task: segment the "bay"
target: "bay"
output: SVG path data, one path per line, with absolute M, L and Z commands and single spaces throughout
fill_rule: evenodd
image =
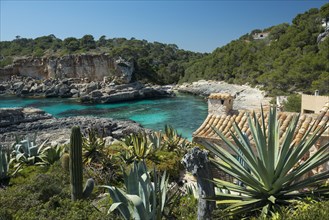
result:
M 55 117 L 82 116 L 94 116 L 118 119 L 127 119 L 135 121 L 139 123 L 144 127 L 154 130 L 164 130 L 164 126 L 167 124 L 172 126 L 187 139 L 191 140 L 192 134 L 203 122 L 207 115 L 207 104 L 203 98 L 184 94 L 177 94 L 177 96 L 172 98 L 168 98 L 145 100 L 141 100 L 107 104 L 81 104 L 72 99 L 47 98 L 29 98 L 7 97 L 0 96 L 0 108 L 17 107 L 32 107 L 39 108 L 51 114 Z

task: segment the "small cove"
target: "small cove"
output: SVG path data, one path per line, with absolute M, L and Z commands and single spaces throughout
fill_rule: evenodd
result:
M 141 124 L 143 127 L 155 130 L 163 130 L 166 124 L 172 125 L 176 129 L 186 138 L 191 139 L 192 134 L 203 122 L 207 115 L 207 104 L 202 98 L 184 94 L 177 94 L 177 96 L 173 98 L 168 98 L 145 100 L 140 100 L 125 102 L 106 104 L 82 104 L 71 99 L 49 98 L 30 98 L 8 97 L 0 96 L 0 108 L 15 107 L 32 107 L 39 108 L 51 114 L 55 117 L 82 116 L 94 116 L 118 119 L 127 119 L 135 121 Z

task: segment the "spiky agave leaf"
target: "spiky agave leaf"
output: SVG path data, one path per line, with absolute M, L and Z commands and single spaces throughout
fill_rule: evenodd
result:
M 315 130 L 312 125 L 298 144 L 293 141 L 299 117 L 299 115 L 295 115 L 287 129 L 281 144 L 280 141 L 280 125 L 277 119 L 277 114 L 275 108 L 271 108 L 269 113 L 268 122 L 266 123 L 263 110 L 261 112 L 261 118 L 259 122 L 254 112 L 253 119 L 248 115 L 248 123 L 255 146 L 254 148 L 237 125 L 234 125 L 234 132 L 231 132 L 232 141 L 224 136 L 221 132 L 214 128 L 214 130 L 219 136 L 230 150 L 236 154 L 245 163 L 249 170 L 238 161 L 236 157 L 232 156 L 228 151 L 217 144 L 206 140 L 203 141 L 203 145 L 209 150 L 215 154 L 219 159 L 213 160 L 214 165 L 243 183 L 247 187 L 241 187 L 223 180 L 213 180 L 218 187 L 225 188 L 237 194 L 232 194 L 218 193 L 213 199 L 217 200 L 217 203 L 228 205 L 226 209 L 230 214 L 235 214 L 248 212 L 256 210 L 262 210 L 262 216 L 268 215 L 282 206 L 290 203 L 294 200 L 308 196 L 311 194 L 317 196 L 328 196 L 329 192 L 328 186 L 313 189 L 309 192 L 300 192 L 301 190 L 321 183 L 329 178 L 329 172 L 327 171 L 302 180 L 301 177 L 315 168 L 329 161 L 328 143 L 321 147 L 315 154 L 311 156 L 303 163 L 299 165 L 298 164 L 301 159 L 319 139 L 322 134 L 327 128 L 325 124 Z M 268 132 L 266 132 L 266 125 L 267 124 Z
M 116 187 L 110 186 L 101 186 L 108 189 L 111 197 L 114 203 L 110 206 L 109 212 L 118 209 L 124 218 L 127 219 L 133 218 L 134 219 L 151 219 L 149 220 L 161 219 L 164 207 L 170 201 L 167 199 L 168 187 L 168 178 L 166 174 L 161 175 L 157 173 L 155 169 L 153 171 L 154 176 L 151 177 L 148 171 L 144 160 L 139 162 L 135 162 L 129 174 L 125 173 L 124 179 L 125 185 L 125 189 L 121 189 Z M 153 179 L 153 182 L 150 180 Z

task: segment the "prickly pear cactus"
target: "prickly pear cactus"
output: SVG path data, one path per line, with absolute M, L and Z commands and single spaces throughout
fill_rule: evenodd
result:
M 70 172 L 71 188 L 71 197 L 73 201 L 75 201 L 82 198 L 82 181 L 83 177 L 82 168 L 83 164 L 82 163 L 82 136 L 79 127 L 76 126 L 72 128 L 72 129 L 70 141 L 70 149 L 69 168 Z

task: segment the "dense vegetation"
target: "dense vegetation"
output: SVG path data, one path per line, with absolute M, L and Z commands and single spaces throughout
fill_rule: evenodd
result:
M 329 94 L 329 36 L 322 43 L 317 43 L 317 38 L 320 33 L 324 32 L 324 28 L 321 25 L 321 19 L 329 17 L 329 4 L 325 4 L 320 10 L 313 8 L 303 14 L 296 15 L 291 24 L 284 23 L 262 30 L 255 30 L 250 33 L 245 35 L 221 48 L 217 48 L 214 52 L 198 60 L 192 62 L 186 70 L 183 78 L 180 82 L 202 79 L 224 80 L 232 83 L 241 84 L 248 83 L 252 85 L 263 85 L 265 90 L 269 91 L 274 94 L 280 94 L 294 91 L 311 92 L 318 88 L 321 94 Z M 263 39 L 255 40 L 253 35 L 261 32 L 269 33 L 269 36 Z
M 35 144 L 35 138 L 17 139 L 10 149 L 0 145 L 0 219 L 140 219 L 197 219 L 198 199 L 194 197 L 198 190 L 190 181 L 186 184 L 178 181 L 183 169 L 180 164 L 181 159 L 194 145 L 184 139 L 170 126 L 166 126 L 163 133 L 157 132 L 132 134 L 107 146 L 101 130 L 94 128 L 87 129 L 82 136 L 79 127 L 72 127 L 70 145 L 50 147 L 45 140 L 40 146 Z M 218 200 L 216 208 L 211 215 L 215 219 L 299 219 L 324 219 L 328 214 L 328 183 L 324 183 L 328 178 L 328 170 L 304 179 L 300 177 L 314 168 L 329 161 L 329 153 L 325 151 L 329 143 L 320 148 L 317 153 L 310 157 L 306 163 L 299 163 L 300 159 L 310 148 L 325 130 L 320 128 L 307 138 L 307 133 L 299 144 L 290 150 L 292 135 L 297 122 L 297 117 L 290 125 L 284 142 L 280 146 L 275 108 L 272 108 L 268 123 L 269 135 L 267 143 L 266 131 L 261 128 L 257 121 L 250 121 L 259 154 L 247 150 L 251 148 L 249 141 L 242 141 L 245 137 L 240 130 L 236 130 L 235 143 L 228 144 L 232 150 L 239 154 L 240 159 L 232 156 L 216 144 L 204 142 L 204 147 L 217 156 L 217 160 L 211 159 L 216 167 L 239 180 L 236 184 L 217 179 L 213 182 L 218 186 L 214 200 Z M 80 188 L 79 200 L 77 188 L 82 186 L 82 180 L 88 178 L 84 191 Z M 74 180 L 78 173 L 82 174 L 79 181 Z M 273 156 L 278 154 L 277 166 L 273 167 L 276 163 Z M 259 160 L 258 156 L 269 158 Z M 90 177 L 93 183 L 90 189 Z M 218 134 L 225 140 L 223 134 Z M 194 169 L 198 169 L 196 163 Z
M 165 44 L 157 42 L 152 43 L 145 40 L 118 38 L 108 39 L 103 35 L 96 41 L 92 35 L 86 35 L 79 39 L 72 37 L 62 40 L 52 35 L 29 39 L 18 36 L 12 41 L 0 41 L 0 67 L 11 64 L 15 57 L 28 56 L 40 57 L 45 56 L 60 56 L 68 54 L 93 53 L 107 53 L 111 56 L 120 57 L 135 62 L 135 79 L 160 84 L 167 84 L 181 82 L 190 82 L 202 79 L 224 80 L 230 83 L 242 84 L 246 83 L 263 86 L 264 90 L 268 91 L 273 95 L 285 94 L 295 92 L 301 92 L 310 93 L 317 89 L 323 94 L 329 94 L 329 49 L 329 37 L 320 43 L 316 42 L 318 35 L 324 32 L 321 22 L 323 18 L 329 19 L 329 2 L 319 9 L 313 8 L 303 14 L 299 14 L 293 19 L 292 24 L 284 23 L 262 30 L 255 30 L 224 46 L 216 49 L 210 54 L 196 53 L 180 49 L 174 44 Z M 253 35 L 261 32 L 268 33 L 268 37 L 256 40 Z
M 36 145 L 36 135 L 27 135 L 26 140 L 19 136 L 11 148 L 0 145 L 0 220 L 21 219 L 122 219 L 116 211 L 108 211 L 110 207 L 114 203 L 116 198 L 111 198 L 106 187 L 122 187 L 126 182 L 128 171 L 138 163 L 144 165 L 143 171 L 153 177 L 152 182 L 156 176 L 162 176 L 163 180 L 157 182 L 162 186 L 166 183 L 164 190 L 159 198 L 167 204 L 156 215 L 165 215 L 167 219 L 193 219 L 196 214 L 196 200 L 192 195 L 184 193 L 184 189 L 180 189 L 177 184 L 182 167 L 179 161 L 191 145 L 184 139 L 171 126 L 166 126 L 163 134 L 159 132 L 132 134 L 119 141 L 115 142 L 111 145 L 106 145 L 105 140 L 102 136 L 102 131 L 92 128 L 85 130 L 85 135 L 81 135 L 79 127 L 72 128 L 71 140 L 69 145 L 50 147 L 46 140 L 40 145 Z M 82 185 L 82 179 L 91 178 L 94 185 L 87 195 L 84 190 L 82 195 L 78 195 L 76 182 L 79 172 L 84 176 L 79 177 Z M 139 178 L 129 177 L 130 186 L 138 186 Z M 150 178 L 147 186 L 153 188 Z M 152 196 L 158 196 L 157 190 Z M 127 185 L 123 190 L 130 189 Z M 179 208 L 186 205 L 185 209 Z M 80 172 L 77 167 L 81 168 Z

